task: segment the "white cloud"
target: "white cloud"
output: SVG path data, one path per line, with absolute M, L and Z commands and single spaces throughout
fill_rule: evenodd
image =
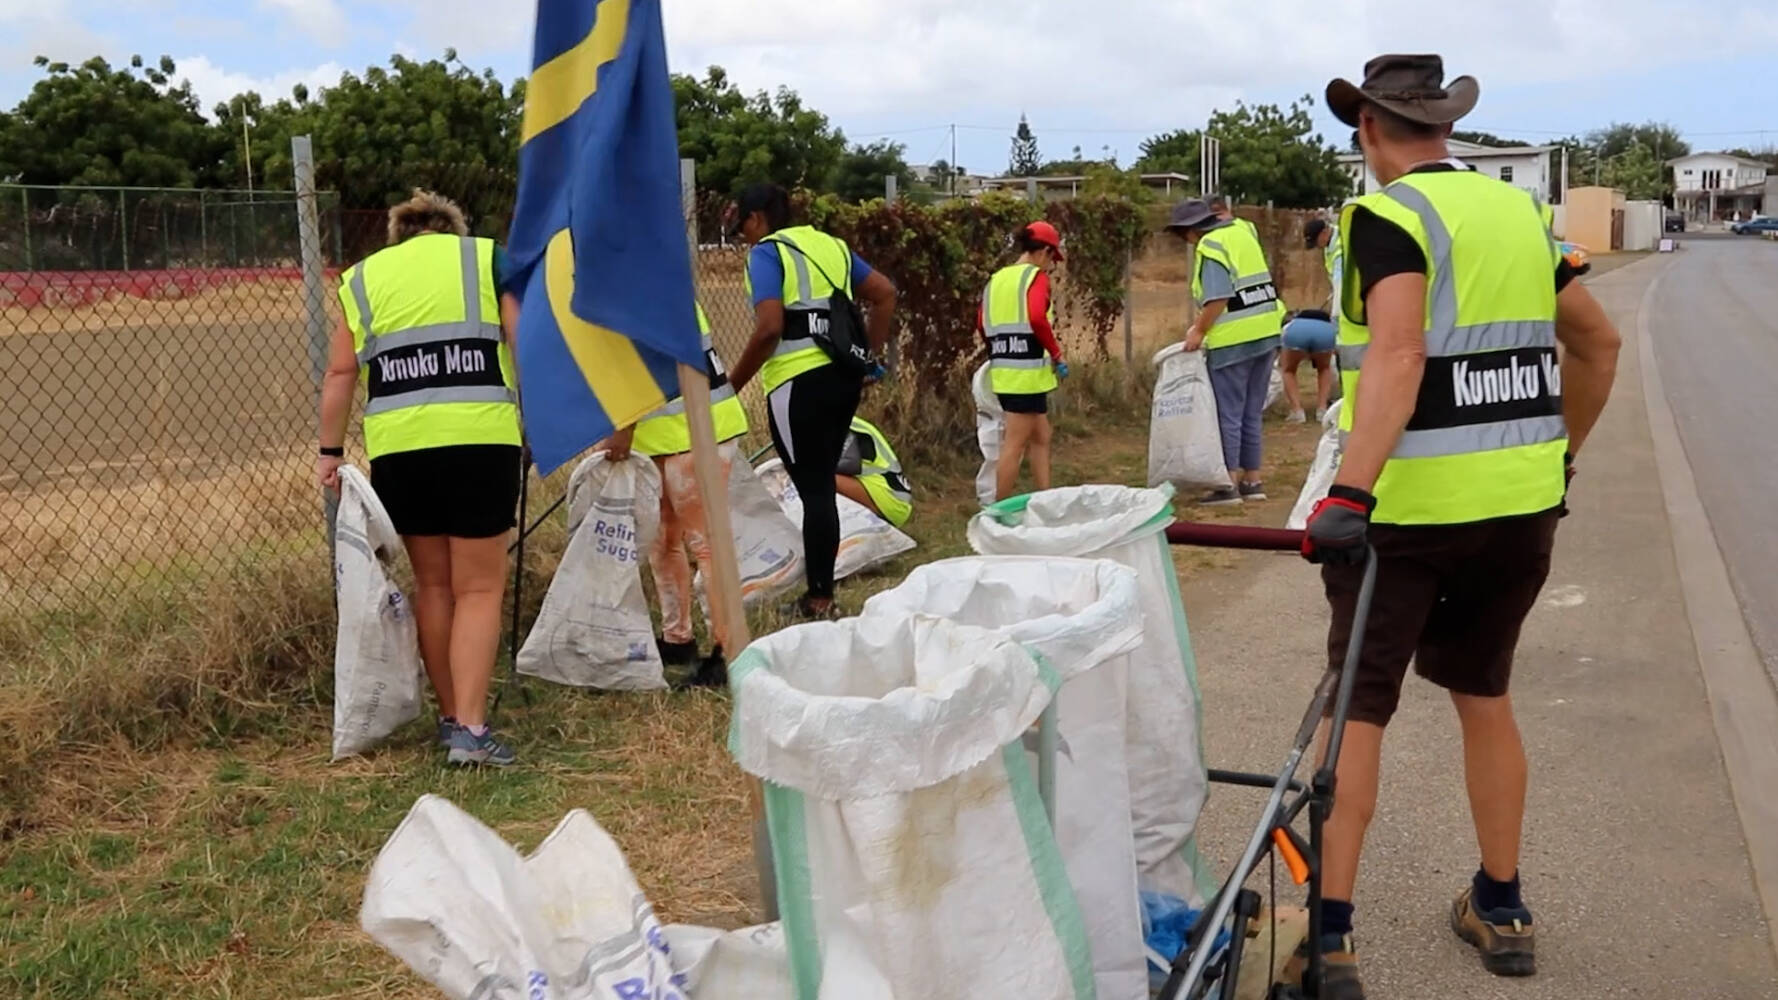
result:
M 349 25 L 344 12 L 336 0 L 259 0 L 259 8 L 275 10 L 297 27 L 322 44 L 332 47 L 343 43 Z
M 178 76 L 190 82 L 207 117 L 214 106 L 247 91 L 256 92 L 269 103 L 290 96 L 292 88 L 299 83 L 305 84 L 311 91 L 336 84 L 345 70 L 339 63 L 329 62 L 309 68 L 288 70 L 268 75 L 258 75 L 225 69 L 204 56 L 177 57 Z

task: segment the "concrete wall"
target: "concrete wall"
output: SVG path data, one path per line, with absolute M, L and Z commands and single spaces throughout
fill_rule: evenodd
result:
M 1567 209 L 1563 237 L 1567 241 L 1579 244 L 1596 253 L 1610 252 L 1613 248 L 1611 237 L 1612 210 L 1624 208 L 1624 194 L 1612 188 L 1588 186 L 1571 188 L 1568 193 Z
M 1620 249 L 1628 251 L 1645 251 L 1654 249 L 1662 234 L 1665 211 L 1664 207 L 1659 201 L 1630 201 L 1625 203 L 1625 219 L 1623 241 Z

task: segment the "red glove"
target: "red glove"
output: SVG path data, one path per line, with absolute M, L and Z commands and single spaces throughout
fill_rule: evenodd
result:
M 1363 562 L 1368 548 L 1367 536 L 1370 517 L 1376 505 L 1376 498 L 1364 490 L 1335 484 L 1330 489 L 1329 494 L 1317 503 L 1308 519 L 1301 550 L 1304 558 L 1311 563 L 1334 565 L 1355 565 Z

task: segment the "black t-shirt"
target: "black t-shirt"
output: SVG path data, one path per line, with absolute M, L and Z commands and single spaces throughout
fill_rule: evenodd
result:
M 1361 296 L 1366 297 L 1374 285 L 1383 278 L 1402 273 L 1427 273 L 1427 262 L 1419 246 L 1406 231 L 1359 205 L 1354 209 L 1350 223 L 1350 252 L 1345 262 L 1346 267 L 1355 268 L 1359 279 Z M 1563 258 L 1554 270 L 1555 289 L 1559 293 L 1575 276 L 1572 266 Z M 1417 167 L 1410 173 L 1450 172 L 1460 168 L 1447 161 Z

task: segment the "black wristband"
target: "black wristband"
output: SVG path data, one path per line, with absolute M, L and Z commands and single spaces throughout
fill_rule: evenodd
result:
M 319 448 L 319 455 L 323 457 L 328 457 L 343 458 L 345 453 L 343 446 L 329 447 L 323 446 Z
M 1335 484 L 1329 488 L 1328 496 L 1358 504 L 1363 506 L 1367 514 L 1374 512 L 1377 502 L 1376 498 L 1370 493 L 1358 488 Z

